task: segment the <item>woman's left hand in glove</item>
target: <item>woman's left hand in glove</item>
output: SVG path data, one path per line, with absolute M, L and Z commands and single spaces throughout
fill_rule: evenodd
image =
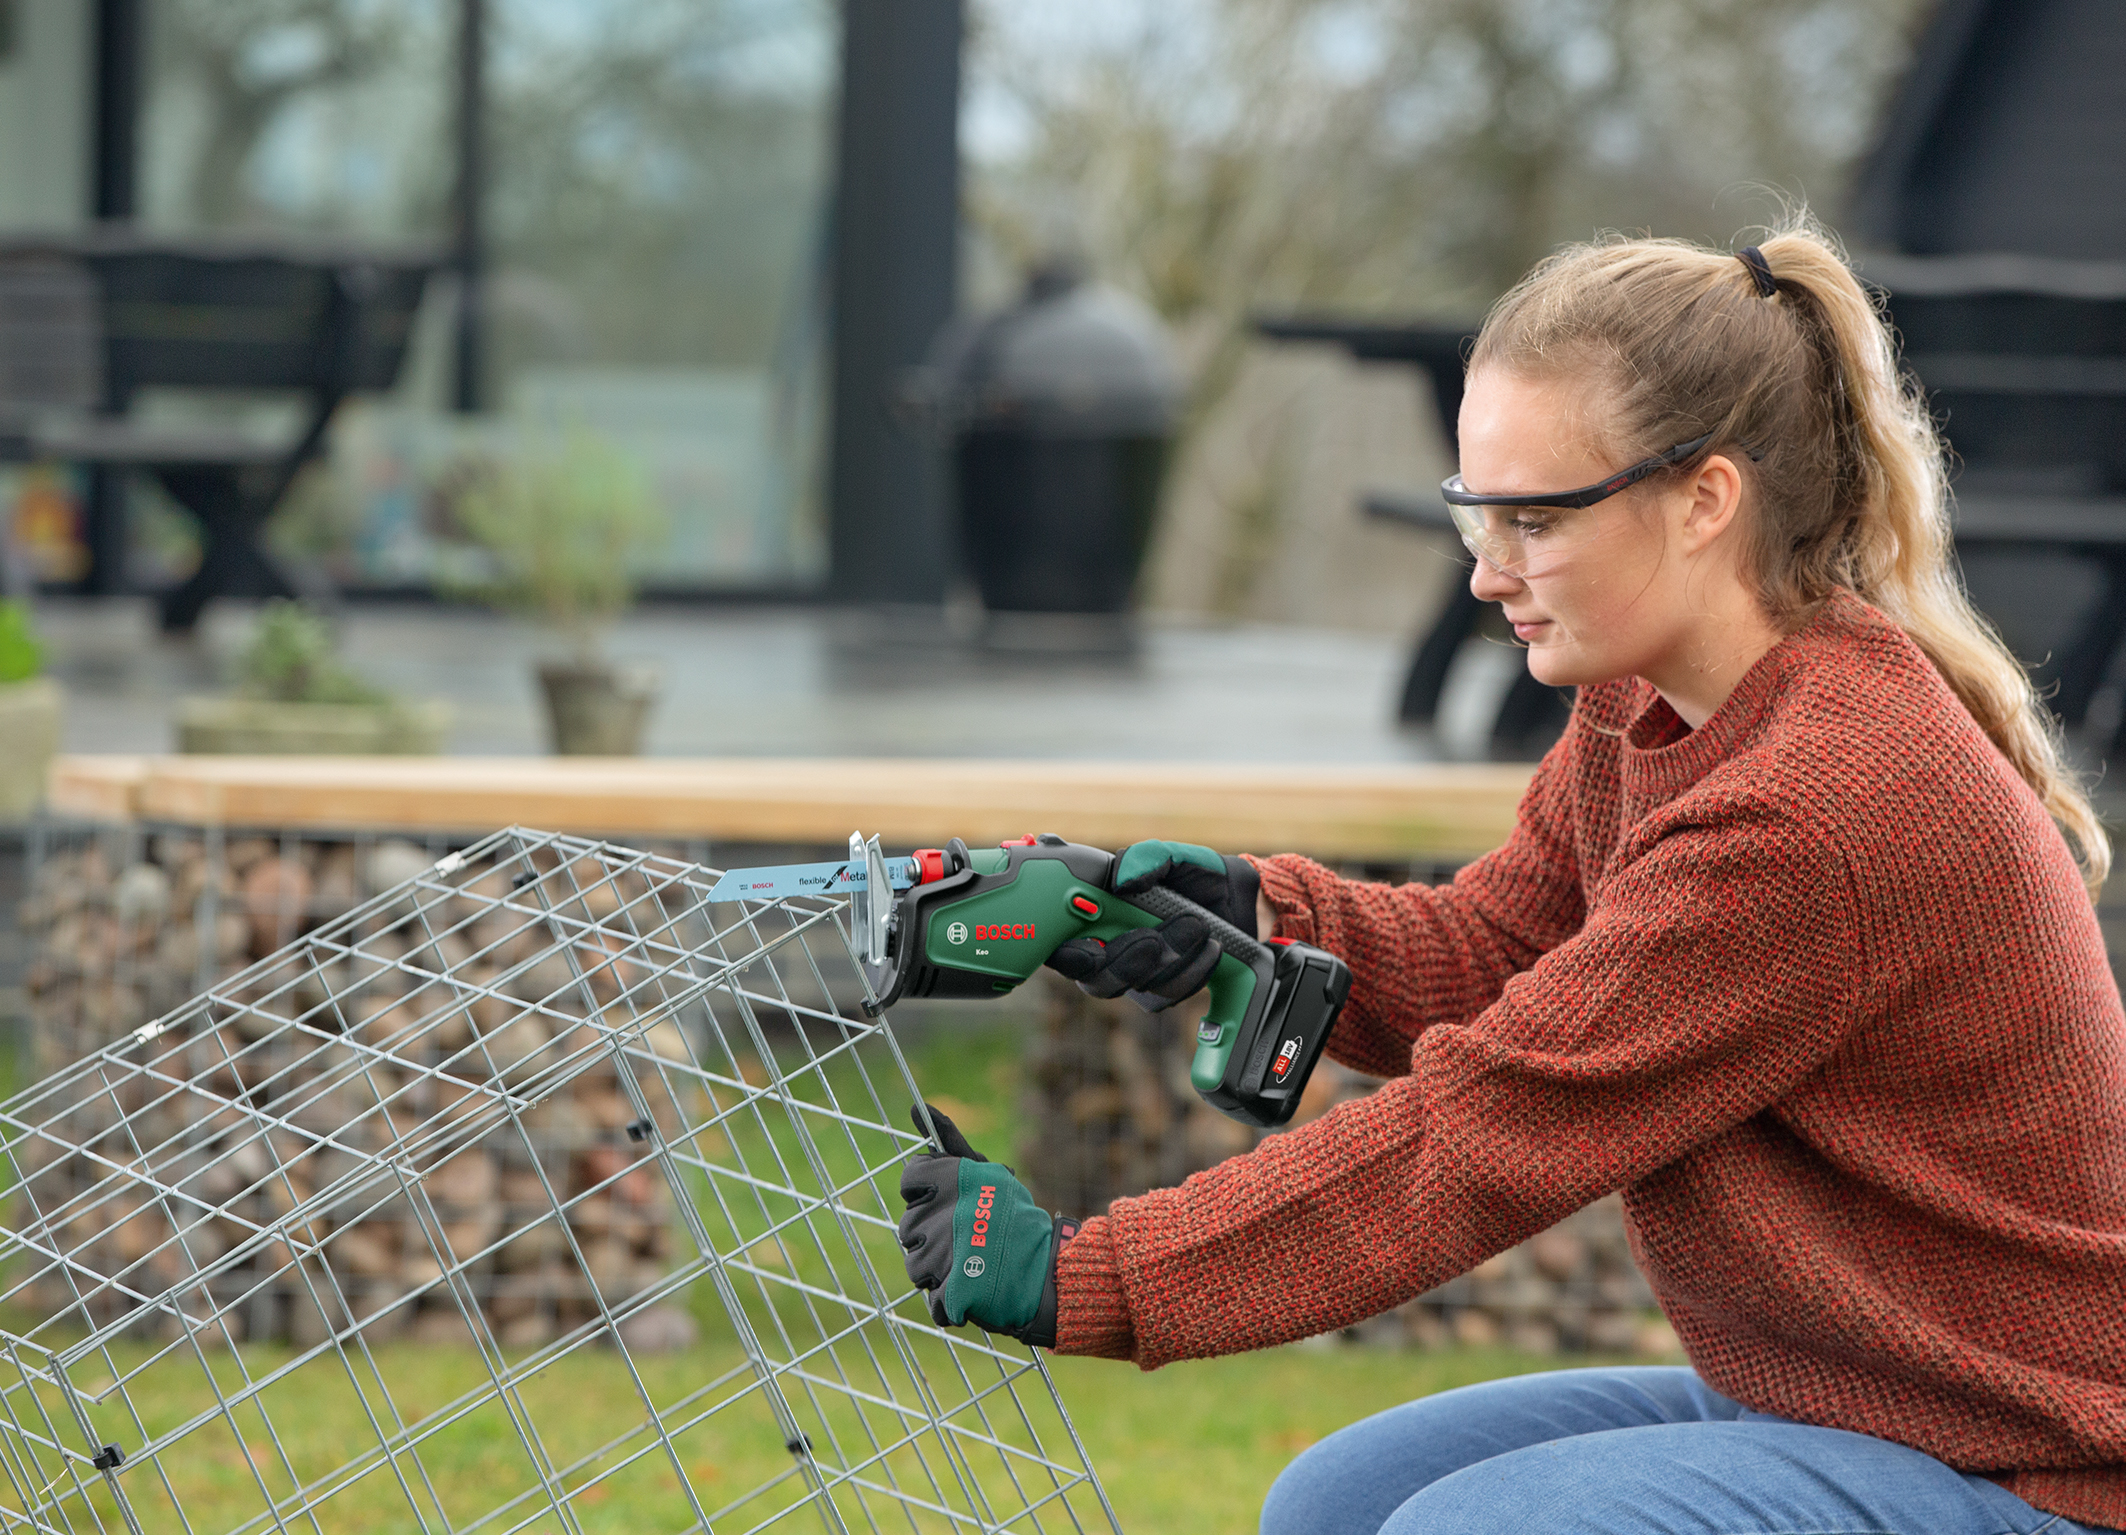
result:
M 927 1292 L 929 1310 L 939 1325 L 974 1324 L 1043 1348 L 1055 1346 L 1056 1305 L 1055 1258 L 1079 1224 L 1041 1211 L 1007 1166 L 984 1159 L 945 1114 L 925 1105 L 911 1112 L 918 1131 L 928 1132 L 924 1114 L 934 1123 L 943 1153 L 920 1152 L 904 1166 L 900 1192 L 908 1207 L 897 1226 L 910 1281 Z

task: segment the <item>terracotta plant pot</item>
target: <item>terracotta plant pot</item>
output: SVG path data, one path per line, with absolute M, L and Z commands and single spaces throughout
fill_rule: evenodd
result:
M 600 664 L 542 663 L 538 671 L 547 704 L 552 750 L 556 755 L 619 756 L 639 755 L 648 718 L 659 680 L 654 669 Z
M 0 821 L 21 821 L 30 816 L 43 801 L 48 771 L 59 744 L 63 697 L 59 684 L 48 678 L 36 678 L 0 686 Z
M 180 701 L 177 725 L 179 751 L 187 754 L 430 755 L 440 753 L 449 710 L 441 703 L 343 704 L 292 703 L 233 697 L 189 697 Z

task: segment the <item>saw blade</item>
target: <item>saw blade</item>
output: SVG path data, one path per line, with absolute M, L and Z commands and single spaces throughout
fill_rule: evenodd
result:
M 868 881 L 863 860 L 845 860 L 728 870 L 708 893 L 711 902 L 774 900 L 792 896 L 848 895 L 867 889 Z M 884 864 L 893 889 L 904 890 L 918 882 L 916 860 L 911 857 L 885 858 Z

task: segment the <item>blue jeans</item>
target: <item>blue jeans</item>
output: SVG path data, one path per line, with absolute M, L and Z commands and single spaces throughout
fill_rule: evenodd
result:
M 1619 1368 L 1564 1371 L 1488 1382 L 1421 1399 L 1355 1423 L 1305 1451 L 1280 1475 L 1264 1503 L 1262 1535 L 1656 1535 L 2080 1535 L 2091 1528 L 2038 1510 L 1980 1476 L 1963 1474 L 1917 1450 L 1857 1433 L 1806 1425 L 1749 1410 L 1711 1390 L 1688 1368 Z

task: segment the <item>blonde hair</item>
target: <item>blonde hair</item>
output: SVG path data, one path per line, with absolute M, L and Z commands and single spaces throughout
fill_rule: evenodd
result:
M 1848 589 L 1887 614 L 1913 640 L 2068 836 L 2092 891 L 2110 870 L 2111 847 L 2078 775 L 2065 759 L 2059 730 L 2023 668 L 1966 598 L 1952 555 L 1943 445 L 1918 389 L 1900 370 L 1894 336 L 1830 236 L 1803 216 L 1761 243 L 1758 272 L 1738 256 L 1680 241 L 1618 238 L 1564 248 L 1537 267 L 1493 307 L 1476 342 L 1469 371 L 1495 365 L 1526 373 L 1600 376 L 1619 460 L 1631 461 L 1704 434 L 1747 451 L 1749 562 L 1767 611 L 1785 628 L 1796 626 L 1839 588 Z

